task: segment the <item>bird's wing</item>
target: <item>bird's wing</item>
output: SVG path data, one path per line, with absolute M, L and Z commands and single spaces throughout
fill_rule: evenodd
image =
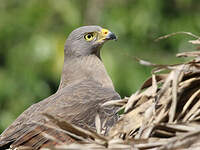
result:
M 43 135 L 43 133 L 49 134 L 57 139 L 57 137 L 67 137 L 67 136 L 44 126 L 41 126 L 41 123 L 45 123 L 46 118 L 41 114 L 47 113 L 53 116 L 58 117 L 76 125 L 84 128 L 85 126 L 95 128 L 95 117 L 98 111 L 102 120 L 107 120 L 106 127 L 112 126 L 117 119 L 117 115 L 115 114 L 116 108 L 106 107 L 100 107 L 100 105 L 107 101 L 120 98 L 118 94 L 112 89 L 107 88 L 103 88 L 100 84 L 96 82 L 91 80 L 86 80 L 88 81 L 83 81 L 74 85 L 70 85 L 64 88 L 52 96 L 32 106 L 19 116 L 13 124 L 1 135 L 0 142 L 0 147 L 7 144 L 11 143 L 15 146 L 24 145 L 34 147 L 35 150 L 40 147 L 48 141 Z M 34 123 L 32 122 L 39 122 L 40 124 Z M 68 136 L 66 140 L 70 141 Z M 111 118 L 110 115 L 114 115 Z

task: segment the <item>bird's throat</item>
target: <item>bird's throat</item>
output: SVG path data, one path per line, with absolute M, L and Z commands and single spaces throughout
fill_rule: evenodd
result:
M 99 57 L 95 55 L 88 55 L 90 56 L 86 56 L 75 58 L 70 58 L 66 59 L 64 63 L 63 70 L 60 83 L 58 90 L 59 90 L 62 88 L 72 84 L 75 84 L 84 80 L 89 80 L 87 79 L 93 80 L 101 84 L 103 87 L 114 88 L 111 80 L 107 73 L 102 61 L 101 61 Z

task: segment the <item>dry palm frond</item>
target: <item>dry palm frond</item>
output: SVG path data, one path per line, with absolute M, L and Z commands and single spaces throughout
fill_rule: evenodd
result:
M 200 149 L 200 58 L 200 51 L 196 51 L 192 52 L 185 52 L 176 55 L 179 57 L 193 57 L 192 60 L 180 64 L 170 65 L 158 65 L 136 58 L 137 61 L 143 65 L 153 66 L 152 77 L 146 80 L 142 86 L 129 98 L 125 98 L 121 100 L 111 101 L 102 105 L 116 105 L 121 107 L 124 111 L 119 120 L 110 131 L 108 136 L 99 135 L 101 128 L 99 115 L 96 118 L 97 133 L 93 131 L 81 129 L 59 119 L 49 115 L 46 115 L 51 119 L 53 118 L 57 125 L 64 131 L 71 132 L 79 137 L 79 139 L 84 138 L 81 142 L 68 145 L 58 145 L 60 146 L 49 148 L 53 150 L 84 149 L 125 149 L 138 150 L 142 149 L 155 150 L 187 150 L 185 149 L 194 150 Z M 200 38 L 193 34 L 186 32 L 180 32 L 172 34 L 159 38 L 158 40 L 163 39 L 176 34 L 186 34 L 196 38 L 196 40 L 188 41 L 191 43 L 200 46 Z M 169 73 L 161 74 L 161 70 L 168 70 Z

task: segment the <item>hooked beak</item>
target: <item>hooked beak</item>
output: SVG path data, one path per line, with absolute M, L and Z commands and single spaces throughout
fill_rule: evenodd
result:
M 105 38 L 107 40 L 117 40 L 117 38 L 115 34 L 111 32 L 109 32 Z
M 102 29 L 100 33 L 99 31 L 99 38 L 97 42 L 100 43 L 102 43 L 109 40 L 117 40 L 117 38 L 115 34 L 110 31 L 106 29 Z

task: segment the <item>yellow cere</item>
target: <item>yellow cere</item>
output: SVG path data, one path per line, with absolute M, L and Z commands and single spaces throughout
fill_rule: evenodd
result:
M 106 37 L 110 31 L 106 29 L 103 28 L 103 30 L 102 28 L 98 35 L 98 41 L 96 42 L 102 42 Z
M 101 32 L 102 36 L 106 36 L 109 32 L 110 31 L 106 29 L 102 29 Z

